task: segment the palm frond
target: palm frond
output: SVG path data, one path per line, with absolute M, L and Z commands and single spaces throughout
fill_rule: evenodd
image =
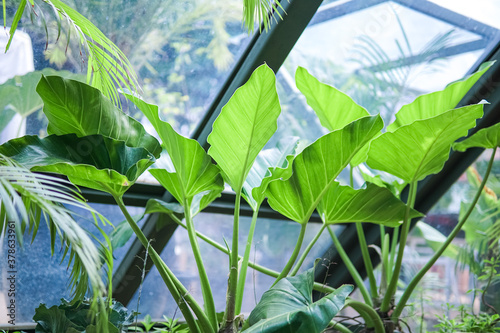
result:
M 0 234 L 4 234 L 8 223 L 14 223 L 18 241 L 22 247 L 24 231 L 28 230 L 35 236 L 43 217 L 49 228 L 51 236 L 51 249 L 54 254 L 56 235 L 61 241 L 61 245 L 64 250 L 63 260 L 69 253 L 68 268 L 71 266 L 70 285 L 75 301 L 82 300 L 90 290 L 93 297 L 93 310 L 101 316 L 106 316 L 106 305 L 101 301 L 106 292 L 105 285 L 102 275 L 102 263 L 109 265 L 109 258 L 111 258 L 110 248 L 101 244 L 99 250 L 88 233 L 73 219 L 72 212 L 66 206 L 72 206 L 85 209 L 91 213 L 96 224 L 107 223 L 106 219 L 86 204 L 84 200 L 79 193 L 69 187 L 70 183 L 51 176 L 34 173 L 16 164 L 5 156 L 0 156 Z
M 282 12 L 286 14 L 284 9 L 281 4 L 279 0 L 243 0 L 243 18 L 244 24 L 249 33 L 253 33 L 256 20 L 258 24 L 260 33 L 262 30 L 262 25 L 264 26 L 264 30 L 267 32 L 271 24 L 272 20 L 277 21 L 279 17 L 279 19 L 283 19 Z
M 51 7 L 56 16 L 58 23 L 58 38 L 61 32 L 61 20 L 65 20 L 69 26 L 68 34 L 66 38 L 69 44 L 71 31 L 74 31 L 78 37 L 81 47 L 80 53 L 83 61 L 84 57 L 87 57 L 87 75 L 88 83 L 100 90 L 117 105 L 121 104 L 118 91 L 121 87 L 130 91 L 139 91 L 139 85 L 137 76 L 132 66 L 127 58 L 119 48 L 109 39 L 93 24 L 82 15 L 72 8 L 59 0 L 40 0 L 44 3 Z M 15 15 L 9 32 L 10 36 L 5 51 L 6 53 L 9 48 L 20 20 L 27 6 L 33 13 L 35 6 L 34 0 L 21 0 Z M 44 25 L 46 24 L 44 16 L 40 15 L 43 21 Z M 3 7 L 5 13 L 5 1 Z

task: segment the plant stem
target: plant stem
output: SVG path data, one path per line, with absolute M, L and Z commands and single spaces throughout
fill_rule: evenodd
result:
M 297 242 L 295 247 L 289 260 L 284 268 L 281 272 L 277 279 L 275 281 L 272 286 L 273 286 L 283 278 L 287 276 L 291 269 L 297 258 L 304 239 L 307 223 L 301 223 L 301 228 Z
M 239 314 L 241 311 L 242 303 L 244 294 L 244 290 L 246 279 L 248 266 L 252 243 L 253 243 L 253 238 L 255 230 L 260 204 L 254 210 L 251 223 L 247 238 L 247 241 L 245 251 L 242 262 L 238 279 L 236 298 L 236 306 L 235 313 Z
M 225 247 L 219 243 L 203 234 L 199 232 L 195 232 L 198 237 L 217 249 L 222 252 L 229 255 L 230 251 Z M 262 273 L 275 278 L 279 277 L 279 272 L 273 270 L 258 264 L 249 261 L 248 266 Z M 335 289 L 320 283 L 316 282 L 314 284 L 314 290 L 324 293 L 330 293 L 335 291 Z M 173 214 L 168 215 L 180 226 L 187 229 L 186 225 L 179 220 L 178 217 Z M 244 257 L 239 256 L 239 261 Z
M 328 230 L 330 234 L 336 248 L 339 254 L 351 276 L 355 282 L 361 293 L 366 304 L 373 306 L 372 298 L 371 298 L 369 293 L 366 287 L 363 282 L 363 280 L 347 254 L 343 248 L 335 233 L 331 229 L 328 225 Z
M 370 306 L 364 303 L 357 301 L 351 300 L 347 300 L 344 306 L 350 306 L 360 314 L 365 320 L 367 327 L 373 326 L 375 333 L 385 333 L 384 325 L 380 317 L 376 311 Z
M 237 286 L 238 282 L 238 265 L 239 255 L 238 251 L 239 225 L 240 203 L 241 197 L 241 189 L 235 193 L 236 195 L 234 213 L 233 228 L 232 243 L 232 247 L 230 255 L 230 268 L 226 301 L 226 310 L 224 315 L 224 319 L 223 328 L 233 325 L 234 318 L 236 317 L 235 309 L 236 303 Z
M 403 259 L 406 242 L 410 227 L 411 222 L 410 215 L 410 210 L 413 208 L 415 200 L 417 186 L 417 182 L 411 182 L 409 189 L 409 195 L 406 208 L 404 221 L 403 222 L 396 261 L 391 278 L 389 285 L 383 299 L 380 309 L 380 311 L 384 313 L 388 311 L 390 307 L 390 303 L 394 296 L 396 291 Z
M 444 252 L 449 245 L 459 232 L 473 211 L 475 206 L 481 195 L 483 189 L 490 174 L 493 164 L 495 155 L 497 148 L 494 148 L 485 175 L 471 204 L 468 210 L 446 239 L 445 241 L 432 257 L 420 270 L 411 281 L 404 292 L 399 302 L 392 315 L 393 320 L 401 315 L 402 311 L 414 289 L 426 273 Z
M 330 328 L 334 329 L 341 332 L 342 333 L 353 333 L 353 331 L 352 331 L 348 328 L 342 324 L 333 320 L 329 323 L 331 324 Z
M 219 243 L 203 234 L 199 232 L 195 232 L 198 237 L 217 249 L 222 252 L 229 255 L 230 251 L 225 247 Z M 257 264 L 253 263 L 249 261 L 247 265 L 254 269 L 255 269 L 262 273 L 275 278 L 279 276 L 278 272 Z M 180 226 L 187 229 L 186 225 L 179 220 L 173 213 L 168 215 Z M 243 258 L 242 256 L 238 256 L 239 260 Z
M 163 280 L 179 307 L 189 327 L 192 332 L 199 332 L 198 326 L 189 307 L 193 310 L 199 321 L 202 331 L 206 333 L 214 332 L 204 311 L 170 270 L 153 247 L 151 247 L 149 253 L 150 256 L 154 264 L 157 268 Z M 114 198 L 121 210 L 132 229 L 141 243 L 146 248 L 148 248 L 149 243 L 145 235 L 129 213 L 121 197 L 113 195 Z
M 399 225 L 398 227 L 395 227 L 393 231 L 393 235 L 391 245 L 389 261 L 388 275 L 387 276 L 388 281 L 392 278 L 393 268 L 394 268 L 396 255 L 398 242 L 399 229 Z
M 291 276 L 295 276 L 312 248 L 319 238 L 324 230 L 326 226 L 324 223 L 322 226 L 314 238 L 313 238 L 304 251 L 297 262 L 290 274 Z
M 362 256 L 370 286 L 370 290 L 372 298 L 378 298 L 376 282 L 373 267 L 369 253 L 368 246 L 365 236 L 363 228 L 362 223 L 356 221 L 356 228 L 360 245 Z
M 204 307 L 209 320 L 214 331 L 218 331 L 218 325 L 214 301 L 211 288 L 204 264 L 201 256 L 201 252 L 198 245 L 197 238 L 193 221 L 191 215 L 190 207 L 192 207 L 186 198 L 184 201 L 184 210 L 187 229 L 189 237 L 190 244 L 193 252 L 199 275 L 201 288 L 204 302 Z

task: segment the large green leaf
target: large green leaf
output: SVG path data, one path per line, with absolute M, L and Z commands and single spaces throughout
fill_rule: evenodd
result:
M 500 122 L 494 125 L 484 129 L 479 130 L 479 131 L 470 137 L 460 142 L 453 144 L 453 149 L 457 151 L 464 151 L 469 148 L 476 147 L 487 148 L 485 149 L 500 147 Z
M 250 333 L 258 332 L 261 333 L 301 333 L 322 332 L 328 325 L 333 318 L 344 306 L 346 298 L 353 290 L 353 286 L 349 285 L 342 286 L 313 304 L 312 295 L 314 283 L 314 268 L 313 268 L 299 275 L 282 279 L 273 287 L 264 293 L 260 301 L 251 313 L 249 318 L 250 328 L 243 331 Z
M 396 115 L 395 121 L 387 127 L 388 131 L 392 132 L 401 126 L 408 125 L 417 120 L 432 118 L 452 109 L 455 108 L 464 96 L 479 79 L 495 62 L 485 62 L 477 72 L 463 79 L 450 84 L 443 90 L 420 96 L 411 103 L 402 107 Z
M 158 106 L 149 104 L 138 98 L 131 95 L 126 95 L 147 117 L 159 135 L 168 153 L 173 168 L 163 169 L 153 169 L 149 171 L 183 206 L 186 199 L 191 209 L 192 202 L 196 195 L 199 201 L 198 205 L 205 207 L 212 201 L 219 196 L 224 188 L 223 180 L 219 169 L 212 162 L 210 157 L 196 140 L 186 138 L 176 133 L 170 124 L 161 120 L 158 113 Z
M 30 72 L 21 76 L 16 76 L 6 81 L 4 84 L 0 85 L 0 95 L 1 99 L 0 106 L 0 111 L 3 109 L 1 105 L 9 105 L 9 108 L 13 110 L 24 118 L 43 108 L 43 102 L 36 91 L 36 87 L 42 75 L 59 75 L 65 77 L 70 77 L 74 79 L 79 79 L 84 80 L 83 76 L 72 73 L 68 71 L 57 71 L 51 68 L 47 68 L 39 71 Z
M 313 76 L 304 68 L 298 67 L 295 77 L 297 87 L 305 96 L 308 103 L 317 115 L 322 125 L 330 131 L 334 131 L 342 128 L 351 122 L 360 118 L 370 115 L 367 110 L 355 103 L 350 97 L 333 87 L 326 84 L 322 83 Z
M 99 135 L 95 135 L 79 138 L 74 133 L 62 136 L 52 135 L 42 139 L 36 136 L 25 136 L 21 138 L 11 140 L 0 147 L 0 154 L 10 157 L 22 165 L 34 171 L 54 172 L 65 175 L 75 184 L 119 195 L 123 194 L 154 161 L 154 157 L 144 148 L 134 148 L 126 146 L 123 141 L 118 141 Z
M 49 121 L 47 130 L 49 134 L 63 135 L 73 133 L 81 137 L 90 135 L 99 134 L 118 140 L 124 141 L 128 147 L 143 147 L 158 158 L 161 152 L 161 146 L 155 138 L 147 133 L 142 125 L 136 120 L 126 115 L 97 89 L 78 81 L 71 80 L 56 76 L 42 76 L 36 89 L 45 104 L 43 110 Z
M 265 198 L 265 192 L 270 182 L 280 178 L 286 179 L 290 177 L 292 173 L 291 167 L 298 140 L 297 136 L 283 140 L 278 143 L 277 147 L 269 149 L 262 150 L 257 157 L 243 185 L 243 197 L 249 204 L 255 211 Z
M 451 146 L 455 140 L 466 135 L 469 129 L 475 127 L 475 120 L 483 115 L 483 105 L 478 104 L 452 110 L 432 118 L 416 121 L 408 125 L 401 126 L 393 132 L 387 132 L 371 142 L 367 163 L 372 168 L 388 172 L 408 182 L 420 181 L 428 175 L 439 172 L 448 158 Z
M 277 180 L 270 183 L 266 193 L 270 206 L 277 211 L 291 219 L 302 224 L 306 223 L 314 210 L 331 185 L 335 184 L 335 179 L 348 164 L 355 154 L 383 128 L 383 122 L 380 116 L 362 118 L 338 130 L 325 135 L 303 150 L 294 160 L 292 165 L 293 173 L 288 180 Z
M 221 169 L 225 179 L 235 191 L 240 191 L 251 167 L 255 159 L 277 128 L 277 119 L 281 110 L 277 93 L 274 72 L 266 65 L 262 65 L 255 70 L 249 80 L 235 92 L 229 101 L 222 109 L 221 113 L 213 124 L 213 130 L 207 140 L 211 145 L 209 153 Z
M 396 227 L 403 221 L 406 209 L 406 205 L 389 191 L 388 189 L 369 183 L 365 189 L 356 190 L 348 186 L 342 186 L 338 183 L 334 183 L 330 188 L 320 202 L 317 208 L 319 215 L 325 224 L 331 224 L 351 222 L 367 222 L 381 224 L 392 227 Z M 411 209 L 410 216 L 411 218 L 423 216 L 418 211 Z

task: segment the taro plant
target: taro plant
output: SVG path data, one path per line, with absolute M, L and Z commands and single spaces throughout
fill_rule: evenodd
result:
M 371 115 L 349 97 L 332 87 L 319 82 L 303 68 L 297 69 L 296 84 L 317 114 L 321 124 L 330 131 L 298 153 L 295 139 L 282 143 L 278 149 L 263 149 L 276 130 L 280 107 L 273 71 L 266 65 L 258 67 L 247 82 L 235 92 L 214 123 L 208 142 L 210 146 L 207 152 L 197 141 L 181 136 L 167 123 L 159 119 L 159 108 L 132 94 L 126 94 L 127 98 L 139 108 L 152 125 L 161 141 L 146 133 L 141 124 L 126 115 L 96 89 L 83 83 L 55 76 L 43 76 L 36 88 L 44 104 L 43 111 L 48 120 L 47 137 L 27 136 L 9 141 L 0 147 L 0 153 L 34 172 L 47 172 L 65 175 L 72 184 L 110 193 L 122 211 L 130 227 L 145 248 L 178 306 L 190 332 L 320 332 L 331 326 L 343 332 L 351 332 L 347 327 L 332 320 L 343 306 L 352 306 L 364 319 L 367 327 L 378 333 L 392 332 L 399 327 L 399 318 L 417 283 L 449 244 L 445 244 L 411 282 L 399 300 L 395 298 L 406 240 L 412 219 L 423 215 L 413 209 L 418 181 L 441 170 L 455 141 L 466 135 L 483 113 L 483 104 L 476 104 L 454 109 L 468 90 L 492 64 L 488 63 L 476 73 L 437 92 L 420 97 L 397 112 L 395 121 L 385 127 L 380 115 Z M 199 275 L 203 304 L 199 303 L 175 275 L 154 249 L 123 203 L 123 195 L 160 156 L 162 161 L 149 171 L 175 199 L 175 203 L 149 200 L 145 213 L 165 213 L 187 230 Z M 300 225 L 300 232 L 289 260 L 280 273 L 250 262 L 249 255 L 260 206 L 266 198 L 273 209 Z M 298 275 L 305 258 L 319 237 L 325 231 L 329 232 L 364 299 L 362 303 L 348 298 L 353 286 L 328 287 L 314 282 L 314 267 Z M 235 191 L 233 238 L 224 247 L 196 231 L 193 218 L 221 194 L 226 183 Z M 200 238 L 228 254 L 229 268 L 226 306 L 222 320 L 217 314 L 212 290 L 199 247 Z M 339 181 L 339 175 L 345 169 L 353 170 L 362 163 L 400 178 L 409 188 L 409 195 L 405 204 L 379 180 L 379 185 L 369 182 L 357 190 Z M 366 287 L 330 226 L 339 223 L 355 223 L 370 284 Z M 247 270 L 249 266 L 277 279 L 247 319 L 240 313 Z M 379 223 L 382 242 L 382 278 L 377 286 L 361 223 Z M 240 202 L 242 198 L 252 207 L 254 214 L 244 252 L 238 242 Z M 308 222 L 316 209 L 323 222 L 322 228 L 301 253 Z M 328 294 L 314 303 L 312 297 L 313 288 Z M 478 141 L 467 140 L 457 145 L 456 149 L 464 149 Z M 465 216 L 450 237 L 450 242 L 465 221 Z M 394 237 L 390 239 L 387 228 L 395 228 Z

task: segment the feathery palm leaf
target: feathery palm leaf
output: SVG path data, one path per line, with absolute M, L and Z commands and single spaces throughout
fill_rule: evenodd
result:
M 87 69 L 87 81 L 100 90 L 116 104 L 119 104 L 119 99 L 118 88 L 125 88 L 131 91 L 136 91 L 139 86 L 136 75 L 130 63 L 122 51 L 93 24 L 81 14 L 60 0 L 40 0 L 52 8 L 58 21 L 59 33 L 61 28 L 61 20 L 64 20 L 69 24 L 70 30 L 76 32 L 83 50 L 80 51 L 82 58 L 85 54 L 88 58 Z M 5 50 L 7 53 L 15 32 L 24 12 L 27 6 L 33 13 L 35 9 L 34 0 L 21 0 L 13 20 L 9 33 L 10 37 Z M 3 9 L 5 13 L 6 5 L 3 1 Z M 4 25 L 6 24 L 4 14 Z M 69 42 L 69 35 L 67 39 Z
M 33 173 L 4 156 L 0 156 L 0 234 L 5 234 L 8 223 L 14 223 L 18 242 L 22 245 L 23 234 L 26 229 L 35 237 L 41 221 L 43 218 L 49 227 L 51 240 L 51 250 L 53 255 L 55 249 L 56 235 L 60 238 L 65 257 L 69 254 L 68 267 L 71 266 L 70 285 L 75 300 L 82 300 L 91 289 L 93 297 L 93 310 L 99 313 L 98 325 L 102 327 L 102 332 L 107 332 L 107 326 L 103 326 L 107 321 L 105 304 L 102 300 L 105 293 L 105 283 L 103 282 L 101 269 L 103 260 L 109 266 L 110 249 L 102 245 L 98 249 L 86 230 L 80 227 L 72 217 L 72 212 L 65 206 L 72 206 L 85 209 L 93 215 L 96 225 L 99 221 L 106 223 L 105 219 L 85 203 L 84 199 L 74 190 L 69 187 L 70 183 L 52 176 Z M 112 270 L 111 266 L 106 270 Z
M 243 0 L 244 7 L 243 12 L 243 16 L 244 24 L 249 32 L 252 33 L 254 29 L 256 18 L 259 25 L 259 31 L 263 30 L 261 24 L 262 23 L 266 32 L 269 28 L 272 20 L 277 21 L 278 17 L 283 20 L 283 16 L 280 12 L 281 10 L 284 14 L 284 9 L 281 4 L 279 0 Z

